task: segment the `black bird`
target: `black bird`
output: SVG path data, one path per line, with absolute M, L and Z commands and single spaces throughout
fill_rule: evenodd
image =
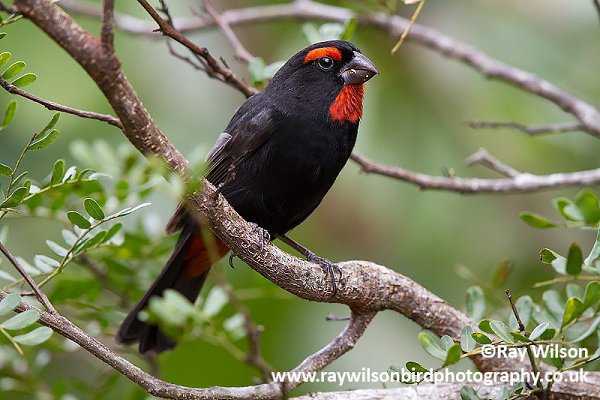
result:
M 355 45 L 345 41 L 335 40 L 314 44 L 298 52 L 283 65 L 263 91 L 249 98 L 237 111 L 208 155 L 206 178 L 212 183 L 244 219 L 264 229 L 272 239 L 277 237 L 291 244 L 309 258 L 327 267 L 331 264 L 292 241 L 285 234 L 305 220 L 320 203 L 347 161 L 355 144 L 359 122 L 362 116 L 363 84 L 378 73 L 376 67 Z M 207 244 L 199 231 L 203 228 L 189 216 L 184 206 L 180 205 L 166 228 L 168 233 L 181 231 L 173 253 L 155 282 L 124 320 L 117 334 L 117 341 L 126 344 L 139 342 L 139 352 L 144 353 L 150 351 L 159 352 L 173 348 L 176 343 L 161 332 L 157 326 L 140 321 L 136 315 L 147 306 L 150 297 L 161 295 L 165 289 L 171 288 L 180 292 L 192 302 L 196 299 L 212 264 L 229 252 L 227 246 L 217 238 Z

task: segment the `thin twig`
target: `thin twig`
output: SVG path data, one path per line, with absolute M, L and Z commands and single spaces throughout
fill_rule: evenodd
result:
M 54 102 L 40 98 L 25 91 L 11 84 L 2 78 L 0 76 L 0 85 L 9 93 L 18 95 L 25 98 L 42 105 L 49 110 L 59 111 L 78 116 L 83 118 L 99 120 L 100 121 L 105 122 L 118 128 L 123 130 L 123 127 L 119 119 L 115 117 L 94 112 L 81 110 L 77 109 Z
M 162 33 L 178 42 L 190 50 L 194 54 L 206 61 L 208 72 L 213 72 L 208 74 L 211 77 L 216 77 L 224 82 L 237 89 L 248 97 L 256 93 L 256 89 L 248 85 L 235 74 L 232 70 L 221 65 L 210 53 L 206 47 L 201 47 L 192 42 L 159 15 L 157 11 L 145 0 L 138 0 L 138 2 L 154 20 L 158 25 Z
M 524 324 L 521 319 L 513 299 L 511 291 L 508 288 L 505 292 L 510 304 L 514 315 L 518 324 L 521 334 L 525 336 L 527 335 L 526 328 Z M 531 347 L 531 345 L 527 345 L 526 347 L 530 364 L 531 362 L 532 371 L 536 376 L 540 376 L 540 371 L 538 365 Z M 544 394 L 544 390 L 542 380 L 538 378 L 537 383 L 538 389 Z
M 574 122 L 530 126 L 515 122 L 502 122 L 480 121 L 468 121 L 469 128 L 480 129 L 484 128 L 497 129 L 507 128 L 519 130 L 532 136 L 547 134 L 552 134 L 579 131 L 584 130 L 584 126 L 580 123 Z
M 480 148 L 479 150 L 470 156 L 465 160 L 466 165 L 470 166 L 477 164 L 484 166 L 505 176 L 505 177 L 514 178 L 522 174 L 522 173 L 510 166 L 502 162 L 493 156 L 484 148 Z
M 100 34 L 102 46 L 106 54 L 114 54 L 114 0 L 104 0 L 103 4 L 103 8 L 101 24 L 101 34 Z
M 202 0 L 202 2 L 206 11 L 219 27 L 234 49 L 236 58 L 244 63 L 249 64 L 255 57 L 246 49 L 232 29 L 216 10 L 213 5 L 211 0 Z
M 274 370 L 266 361 L 262 356 L 260 342 L 260 338 L 263 331 L 263 327 L 255 324 L 251 317 L 249 310 L 237 296 L 230 286 L 223 277 L 221 270 L 218 270 L 214 276 L 216 276 L 217 283 L 225 292 L 229 300 L 229 302 L 244 319 L 244 327 L 249 343 L 249 350 L 246 355 L 245 360 L 248 364 L 257 368 L 261 373 L 264 382 L 271 382 L 272 378 L 271 374 Z
M 397 166 L 392 166 L 376 162 L 355 151 L 350 158 L 360 166 L 362 171 L 385 176 L 413 184 L 422 189 L 447 191 L 468 194 L 495 193 L 524 193 L 573 186 L 590 186 L 600 183 L 600 168 L 568 173 L 556 173 L 545 175 L 536 175 L 528 173 L 521 173 L 515 177 L 494 179 L 435 176 L 417 172 Z
M 15 268 L 22 276 L 31 288 L 42 305 L 52 314 L 58 314 L 57 310 L 53 306 L 43 291 L 42 291 L 31 277 L 23 268 L 18 261 L 9 251 L 4 245 L 4 244 L 0 242 L 0 250 Z

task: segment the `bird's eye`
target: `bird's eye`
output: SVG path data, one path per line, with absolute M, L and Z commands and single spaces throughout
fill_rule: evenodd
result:
M 332 68 L 334 64 L 334 61 L 329 57 L 323 57 L 318 59 L 318 66 L 324 70 L 328 70 Z

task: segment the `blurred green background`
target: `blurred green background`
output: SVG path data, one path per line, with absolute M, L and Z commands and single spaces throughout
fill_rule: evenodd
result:
M 383 177 L 364 175 L 350 162 L 318 210 L 290 235 L 320 255 L 335 261 L 358 259 L 372 260 L 406 275 L 455 306 L 463 307 L 464 290 L 472 284 L 455 273 L 457 265 L 464 265 L 487 281 L 499 260 L 514 259 L 515 269 L 506 284 L 517 294 L 530 292 L 532 283 L 552 274 L 536 260 L 542 246 L 564 251 L 576 240 L 587 250 L 594 240 L 594 234 L 562 230 L 536 231 L 523 224 L 517 214 L 524 209 L 554 215 L 550 199 L 559 195 L 573 196 L 579 189 L 559 190 L 527 195 L 465 195 L 419 190 L 413 186 Z M 395 56 L 389 56 L 394 40 L 378 30 L 358 28 L 352 39 L 379 68 L 380 73 L 368 86 L 357 149 L 375 160 L 437 175 L 449 167 L 461 176 L 496 176 L 482 167 L 465 168 L 463 159 L 482 146 L 518 170 L 541 174 L 598 167 L 598 141 L 581 132 L 533 138 L 511 130 L 471 130 L 465 120 L 515 121 L 530 124 L 572 121 L 553 104 L 498 82 L 488 81 L 467 67 L 407 41 Z M 600 25 L 591 1 L 536 0 L 474 1 L 428 1 L 418 21 L 474 46 L 507 63 L 531 71 L 594 104 L 600 101 Z M 161 129 L 186 156 L 202 157 L 244 99 L 241 94 L 168 55 L 164 41 L 117 33 L 116 44 L 125 72 Z M 349 310 L 341 306 L 306 302 L 287 295 L 246 266 L 232 270 L 222 262 L 223 271 L 235 288 L 267 287 L 274 296 L 248 302 L 255 320 L 265 327 L 262 342 L 265 357 L 277 370 L 288 370 L 322 346 L 342 329 L 344 322 L 325 322 L 327 314 L 345 316 Z M 107 113 L 112 112 L 95 85 L 74 61 L 34 26 L 26 21 L 4 28 L 8 35 L 1 43 L 2 49 L 27 62 L 29 71 L 37 73 L 39 81 L 26 89 L 41 97 L 83 109 Z M 334 371 L 358 371 L 365 366 L 383 372 L 392 364 L 412 359 L 436 366 L 417 344 L 418 326 L 393 312 L 380 313 L 354 349 L 327 369 Z M 203 342 L 183 345 L 159 358 L 162 379 L 189 386 L 250 385 L 257 371 L 234 360 L 226 351 Z M 251 53 L 271 62 L 285 59 L 306 45 L 299 22 L 285 21 L 250 25 L 235 30 Z M 59 141 L 28 164 L 32 175 L 44 175 L 57 157 L 75 162 L 68 149 L 71 140 L 91 141 L 101 138 L 115 147 L 127 141 L 118 130 L 102 123 L 65 115 L 61 117 Z M 33 103 L 19 100 L 19 111 L 10 131 L 1 133 L 0 160 L 13 163 L 30 134 L 50 118 L 52 113 Z M 45 248 L 44 240 L 59 232 L 55 223 L 33 219 L 7 222 L 11 229 L 9 248 L 27 260 Z M 74 375 L 92 380 L 108 369 L 82 350 L 51 361 L 45 380 Z M 195 42 L 208 47 L 216 57 L 222 55 L 242 76 L 247 76 L 245 66 L 235 61 L 228 43 L 217 30 L 189 35 Z M 166 222 L 177 200 L 165 193 L 154 197 L 151 205 L 135 217 L 153 221 L 158 228 Z M 174 16 L 189 15 L 200 7 L 196 1 L 172 1 L 171 10 Z M 119 398 L 141 398 L 145 395 L 122 377 Z M 147 19 L 136 2 L 119 1 L 118 10 Z M 271 3 L 264 1 L 221 1 L 217 6 L 221 9 Z M 337 388 L 332 384 L 305 385 L 295 393 Z M 81 25 L 97 34 L 98 21 L 78 16 Z M 399 12 L 409 17 L 415 7 L 399 6 Z M 1 108 L 12 98 L 1 92 Z M 350 384 L 343 389 L 379 385 Z M 104 342 L 115 348 L 111 337 L 102 337 Z M 149 265 L 157 272 L 161 265 Z

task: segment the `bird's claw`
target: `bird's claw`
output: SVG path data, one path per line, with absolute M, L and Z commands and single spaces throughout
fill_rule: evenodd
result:
M 237 256 L 233 253 L 230 253 L 228 260 L 229 265 L 232 269 L 236 269 L 236 267 L 234 263 L 234 258 Z
M 255 232 L 259 234 L 259 241 L 260 245 L 259 254 L 262 254 L 264 250 L 265 244 L 271 241 L 271 236 L 269 232 L 265 229 L 261 227 L 257 224 L 252 222 L 248 224 L 250 224 L 252 228 L 253 232 Z
M 319 256 L 311 252 L 309 252 L 307 256 L 307 261 L 320 265 L 324 272 L 326 277 L 331 277 L 332 289 L 332 297 L 336 295 L 338 290 L 338 283 L 342 283 L 341 282 L 343 278 L 343 273 L 340 267 L 327 259 Z

